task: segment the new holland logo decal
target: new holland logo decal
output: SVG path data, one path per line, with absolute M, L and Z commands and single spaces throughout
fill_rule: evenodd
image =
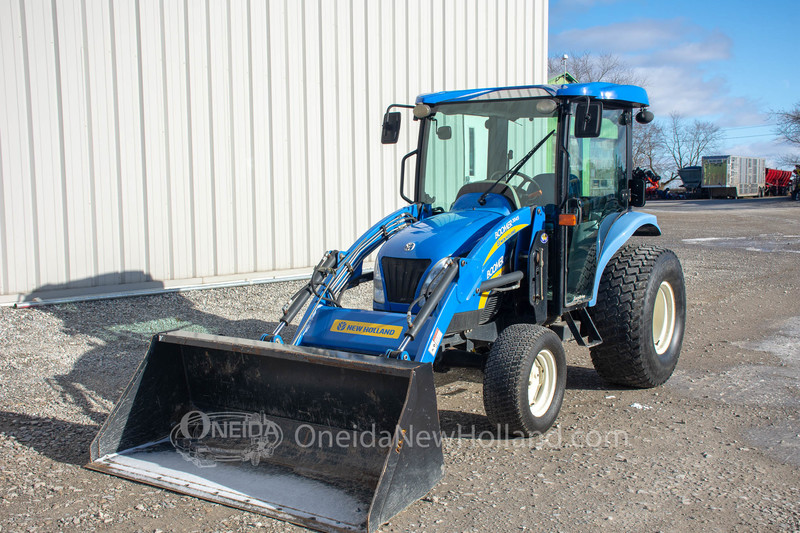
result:
M 389 325 L 383 324 L 362 322 L 343 320 L 335 320 L 330 329 L 331 332 L 352 334 L 395 339 L 399 338 L 403 330 L 402 326 Z

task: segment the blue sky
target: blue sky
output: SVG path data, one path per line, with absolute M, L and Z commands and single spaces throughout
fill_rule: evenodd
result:
M 653 111 L 658 118 L 675 110 L 688 118 L 712 121 L 721 127 L 725 137 L 720 151 L 731 154 L 766 157 L 768 166 L 781 154 L 791 150 L 774 135 L 774 123 L 769 116 L 770 110 L 787 109 L 800 101 L 800 0 L 779 0 L 710 2 L 702 0 L 639 1 L 609 0 L 550 0 L 549 56 L 573 52 L 612 53 L 621 57 L 645 77 Z

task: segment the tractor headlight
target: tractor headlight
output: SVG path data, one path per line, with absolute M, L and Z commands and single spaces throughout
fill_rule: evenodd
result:
M 440 281 L 443 270 L 449 265 L 452 260 L 449 256 L 441 259 L 432 267 L 424 281 L 419 294 L 425 298 L 426 298 L 433 292 Z M 425 300 L 423 299 L 419 305 L 424 305 Z
M 373 299 L 375 303 L 381 304 L 385 304 L 385 294 L 382 281 L 381 269 L 379 264 L 380 263 L 376 261 L 374 269 L 373 280 Z

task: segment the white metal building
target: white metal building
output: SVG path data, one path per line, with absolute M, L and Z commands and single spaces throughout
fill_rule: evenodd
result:
M 0 303 L 74 295 L 183 286 L 225 281 L 266 279 L 307 272 L 327 248 L 344 248 L 371 223 L 398 206 L 399 159 L 415 145 L 415 127 L 406 115 L 400 144 L 390 147 L 380 145 L 380 124 L 389 103 L 412 103 L 418 93 L 473 87 L 541 83 L 546 82 L 547 0 L 3 0 L 0 9 Z

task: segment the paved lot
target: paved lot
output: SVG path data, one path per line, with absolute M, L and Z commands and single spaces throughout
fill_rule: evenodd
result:
M 488 427 L 482 408 L 480 374 L 467 370 L 437 375 L 437 392 L 445 443 L 446 478 L 428 495 L 383 527 L 383 531 L 588 530 L 686 531 L 691 530 L 800 530 L 800 203 L 771 198 L 732 201 L 666 201 L 649 203 L 645 210 L 656 214 L 665 234 L 655 240 L 677 252 L 685 271 L 689 308 L 683 353 L 674 376 L 664 386 L 647 391 L 609 387 L 595 375 L 586 349 L 568 345 L 568 388 L 558 425 L 543 439 L 499 440 Z M 296 282 L 44 307 L 27 310 L 0 308 L 0 531 L 112 530 L 117 531 L 194 530 L 201 531 L 286 530 L 294 527 L 266 518 L 85 470 L 91 440 L 143 356 L 151 333 L 179 328 L 253 338 L 270 329 L 286 297 L 300 285 Z M 369 304 L 369 286 L 351 292 L 353 303 Z

